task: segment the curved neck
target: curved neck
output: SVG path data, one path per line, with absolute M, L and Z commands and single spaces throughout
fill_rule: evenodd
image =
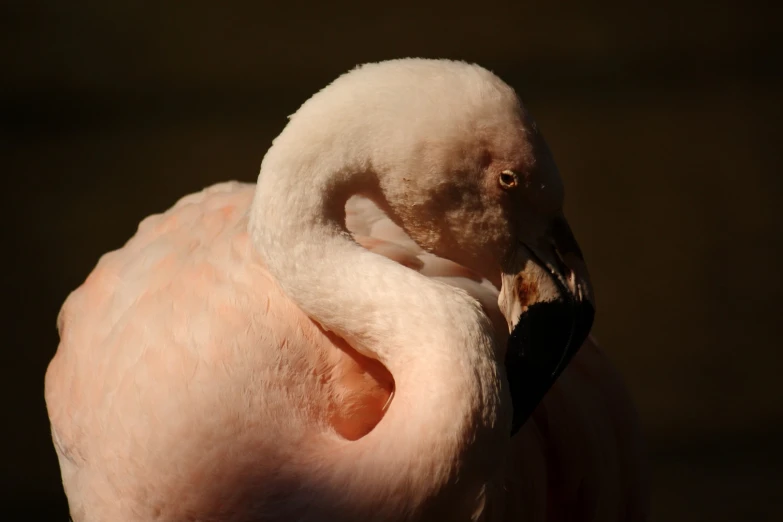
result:
M 383 363 L 395 378 L 395 396 L 386 414 L 373 431 L 358 441 L 337 443 L 329 452 L 338 463 L 323 470 L 321 480 L 339 487 L 346 498 L 361 499 L 362 507 L 353 502 L 351 508 L 361 520 L 361 510 L 372 510 L 372 520 L 399 519 L 401 513 L 409 513 L 412 519 L 431 514 L 443 520 L 454 520 L 469 514 L 502 456 L 508 437 L 507 391 L 496 359 L 492 325 L 476 301 L 463 292 L 367 251 L 354 242 L 344 226 L 344 206 L 348 196 L 358 192 L 383 200 L 374 178 L 364 170 L 329 169 L 327 158 L 316 171 L 307 168 L 314 164 L 303 159 L 292 163 L 275 160 L 271 150 L 262 167 L 249 226 L 254 243 L 263 255 L 268 268 L 291 299 L 323 327 L 336 333 L 360 352 Z

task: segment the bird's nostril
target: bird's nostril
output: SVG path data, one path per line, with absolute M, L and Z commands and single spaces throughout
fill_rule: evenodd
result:
M 576 290 L 576 296 L 579 301 L 585 300 L 587 294 L 584 288 L 584 284 L 578 281 L 574 273 L 572 271 L 571 278 L 571 282 L 573 283 Z
M 572 232 L 568 223 L 564 218 L 560 217 L 553 220 L 550 225 L 549 230 L 549 234 L 561 251 L 567 255 L 574 255 L 580 259 L 584 259 L 580 248 Z
M 575 276 L 573 271 L 565 261 L 563 256 L 557 246 L 553 244 L 552 249 L 555 255 L 555 259 L 557 264 L 557 269 L 570 284 L 575 280 Z

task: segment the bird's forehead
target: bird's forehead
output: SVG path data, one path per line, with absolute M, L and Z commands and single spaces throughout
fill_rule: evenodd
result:
M 491 129 L 486 137 L 482 140 L 489 160 L 495 170 L 512 170 L 523 176 L 527 177 L 538 162 L 537 155 L 537 149 L 533 134 L 529 129 L 527 124 L 519 118 L 507 118 L 509 119 Z

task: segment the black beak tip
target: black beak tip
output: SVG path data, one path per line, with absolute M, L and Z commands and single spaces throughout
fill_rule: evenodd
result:
M 534 303 L 523 313 L 509 338 L 505 363 L 513 407 L 512 436 L 518 432 L 584 342 L 592 327 L 595 311 L 591 303 L 586 301 L 576 303 L 569 300 L 562 299 L 555 301 Z

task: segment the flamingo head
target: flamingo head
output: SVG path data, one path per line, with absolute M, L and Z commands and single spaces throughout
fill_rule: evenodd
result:
M 342 180 L 333 177 L 321 188 L 325 191 L 363 192 L 373 198 L 421 247 L 439 256 L 453 260 L 489 279 L 500 289 L 499 304 L 511 331 L 504 356 L 514 410 L 512 431 L 516 433 L 590 333 L 594 314 L 592 290 L 582 253 L 563 214 L 564 190 L 559 171 L 535 121 L 521 104 L 514 90 L 491 72 L 476 65 L 443 60 L 404 59 L 365 65 L 344 75 L 305 103 L 278 140 L 286 141 L 286 132 L 300 141 L 305 134 L 315 150 L 334 150 L 333 157 L 301 150 L 302 172 L 325 171 L 346 173 Z

